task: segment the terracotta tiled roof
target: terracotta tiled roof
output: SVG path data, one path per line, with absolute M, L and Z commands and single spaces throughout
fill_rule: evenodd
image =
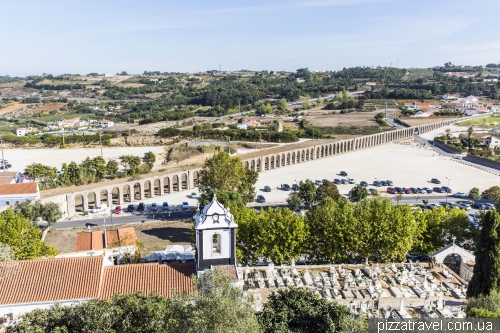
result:
M 28 183 L 6 184 L 0 184 L 0 195 L 22 194 L 36 194 L 37 192 L 37 183 L 35 182 L 28 182 Z
M 122 265 L 105 267 L 101 291 L 98 298 L 104 299 L 108 299 L 117 293 L 125 294 L 140 291 L 146 294 L 150 294 L 153 291 L 168 297 L 172 296 L 172 292 L 181 292 L 192 293 L 192 281 L 191 276 L 196 273 L 195 263 L 177 264 L 167 264 L 151 263 L 149 264 L 140 264 Z
M 103 261 L 103 257 L 82 257 L 78 258 L 43 259 L 33 260 L 13 261 L 8 273 L 2 280 L 0 284 L 0 304 L 26 303 L 59 300 L 82 299 L 98 297 Z M 0 268 L 0 275 L 3 273 Z
M 234 265 L 223 265 L 219 266 L 212 266 L 211 269 L 214 270 L 218 270 L 224 272 L 230 278 L 235 282 L 239 280 L 238 278 L 236 269 Z
M 100 231 L 88 232 L 82 232 L 77 234 L 76 241 L 76 251 L 82 251 L 99 250 L 104 249 L 104 231 Z M 107 230 L 106 234 L 107 236 L 107 240 L 108 248 L 112 248 L 117 247 L 131 245 L 135 244 L 136 240 L 136 235 L 135 231 L 133 227 L 124 228 L 115 230 Z
M 18 172 L 0 172 L 0 184 L 9 184 L 14 181 L 14 178 L 17 173 Z

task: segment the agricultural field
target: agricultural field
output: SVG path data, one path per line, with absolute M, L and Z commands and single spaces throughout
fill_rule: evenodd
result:
M 474 119 L 469 120 L 458 123 L 458 125 L 463 126 L 480 125 L 484 126 L 493 125 L 500 123 L 500 116 L 491 116 L 489 117 Z

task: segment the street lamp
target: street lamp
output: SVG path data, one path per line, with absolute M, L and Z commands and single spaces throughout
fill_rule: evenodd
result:
M 448 201 L 448 195 L 449 183 L 451 179 L 450 180 L 447 176 L 446 179 L 448 180 L 448 184 L 446 192 L 446 204 Z

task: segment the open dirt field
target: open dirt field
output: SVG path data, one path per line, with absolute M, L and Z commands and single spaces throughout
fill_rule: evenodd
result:
M 111 230 L 128 227 L 133 227 L 136 233 L 137 239 L 141 241 L 148 251 L 164 250 L 168 244 L 190 244 L 191 240 L 190 236 L 191 222 L 151 222 L 132 224 L 108 226 L 106 230 Z M 72 229 L 50 230 L 46 237 L 46 243 L 56 247 L 60 253 L 66 253 L 75 252 L 76 242 L 76 233 L 87 231 L 85 227 Z M 103 230 L 103 227 L 93 227 L 93 231 Z
M 16 110 L 21 109 L 30 104 L 13 103 L 15 104 L 11 104 L 1 109 L 0 110 L 0 115 L 2 115 Z
M 35 112 L 43 112 L 44 114 L 48 114 L 49 112 L 54 110 L 58 110 L 62 107 L 66 106 L 68 104 L 66 103 L 48 103 L 36 109 Z
M 0 88 L 6 88 L 15 87 L 19 88 L 24 86 L 25 84 L 25 82 L 9 82 L 11 83 L 6 83 L 0 84 Z
M 321 112 L 308 112 L 304 118 L 312 124 L 316 126 L 324 127 L 347 126 L 378 126 L 374 118 L 377 113 L 382 111 L 362 112 L 355 112 L 347 114 L 339 114 L 341 113 L 332 114 L 331 115 L 331 111 L 321 110 Z M 330 114 L 327 114 L 328 111 Z

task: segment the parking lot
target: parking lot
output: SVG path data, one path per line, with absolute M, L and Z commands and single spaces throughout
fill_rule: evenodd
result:
M 440 156 L 432 150 L 422 148 L 413 141 L 408 141 L 401 144 L 393 143 L 312 161 L 302 164 L 297 164 L 260 173 L 256 188 L 258 193 L 266 198 L 266 204 L 283 203 L 291 192 L 280 189 L 285 183 L 290 186 L 303 180 L 310 179 L 314 181 L 325 179 L 331 181 L 345 179 L 347 184 L 341 184 L 337 185 L 341 194 L 347 195 L 353 186 L 363 181 L 369 183 L 368 188 L 377 188 L 379 192 L 391 197 L 397 194 L 387 194 L 387 186 L 376 187 L 372 185 L 374 181 L 390 180 L 394 183 L 392 187 L 419 188 L 450 187 L 453 193 L 458 192 L 468 193 L 471 188 L 477 187 L 482 191 L 498 183 L 500 178 L 493 174 L 459 163 L 448 157 Z M 438 193 L 434 191 L 425 196 L 442 196 L 446 193 Z M 435 184 L 431 182 L 432 177 L 440 180 L 441 184 Z M 402 194 L 414 198 L 425 194 Z M 263 192 L 264 186 L 269 186 L 272 192 Z M 347 183 L 347 178 L 354 179 L 355 184 Z M 344 176 L 339 175 L 341 171 L 346 171 L 348 175 Z

